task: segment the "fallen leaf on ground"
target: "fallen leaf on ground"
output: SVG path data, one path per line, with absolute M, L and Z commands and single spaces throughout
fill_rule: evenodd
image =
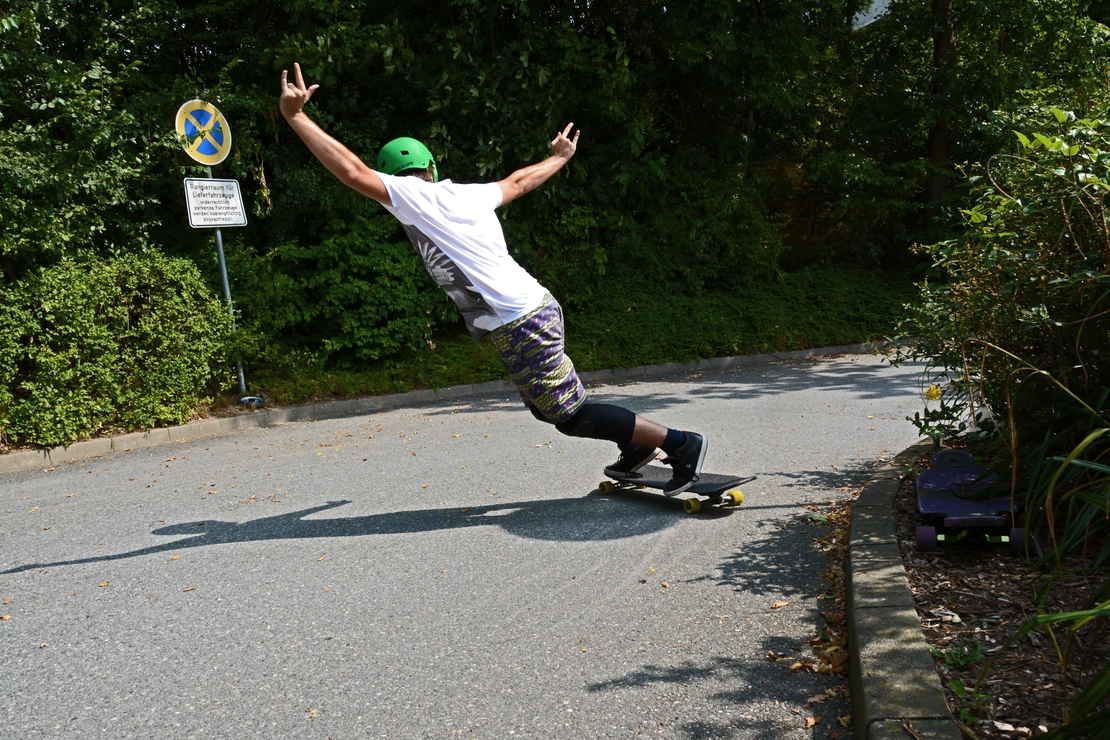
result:
M 317 562 L 320 562 L 324 560 L 326 558 L 323 556 L 319 558 L 318 557 Z
M 804 705 L 807 708 L 814 704 L 822 702 L 830 697 L 826 695 L 822 694 L 809 698 Z
M 663 588 L 670 588 L 670 584 L 667 582 L 662 582 L 662 584 L 661 584 Z
M 99 585 L 99 587 L 106 587 L 110 585 L 110 581 L 105 581 L 97 585 Z
M 792 602 L 786 601 L 778 601 L 773 603 L 771 607 L 773 609 L 778 609 L 787 606 Z
M 5 621 L 7 621 L 11 619 L 10 615 L 0 615 L 0 620 Z
M 847 728 L 851 726 L 852 718 L 850 714 L 842 716 L 838 716 L 837 719 L 838 723 L 843 727 Z
M 183 589 L 183 592 L 187 592 L 194 591 L 197 589 L 194 587 L 191 587 Z
M 807 718 L 806 723 L 806 729 L 811 728 L 820 723 L 822 718 L 818 716 L 819 717 L 813 717 Z
M 171 561 L 175 561 L 179 559 L 180 556 L 176 555 L 171 557 Z

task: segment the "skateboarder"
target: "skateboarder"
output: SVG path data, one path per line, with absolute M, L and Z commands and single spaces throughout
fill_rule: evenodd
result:
M 311 120 L 302 109 L 320 85 L 306 87 L 299 64 L 294 64 L 295 83 L 282 71 L 279 107 L 287 122 L 323 165 L 346 185 L 380 203 L 399 220 L 432 278 L 453 298 L 473 338 L 491 336 L 512 381 L 528 408 L 538 419 L 554 425 L 562 434 L 613 441 L 620 449 L 619 459 L 604 471 L 614 477 L 627 477 L 654 459 L 660 447 L 674 472 L 664 491 L 669 494 L 681 493 L 698 481 L 708 443 L 701 434 L 666 428 L 618 406 L 590 402 L 570 359 L 564 353 L 563 311 L 553 297 L 510 256 L 495 209 L 542 185 L 574 156 L 579 136 L 571 123 L 553 139 L 551 157 L 515 172 L 497 183 L 459 184 L 440 179 L 433 156 L 418 140 L 406 138 L 392 140 L 382 148 L 373 169 Z

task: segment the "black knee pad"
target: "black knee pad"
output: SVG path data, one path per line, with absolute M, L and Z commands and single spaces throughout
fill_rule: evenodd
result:
M 587 412 L 590 406 L 588 405 L 581 409 L 570 419 L 566 421 L 555 425 L 556 429 L 565 435 L 570 436 L 592 438 L 596 438 L 593 421 Z
M 588 403 L 567 421 L 555 425 L 557 430 L 566 435 L 570 436 L 609 440 L 621 444 L 630 443 L 635 427 L 636 414 L 626 409 L 614 405 Z

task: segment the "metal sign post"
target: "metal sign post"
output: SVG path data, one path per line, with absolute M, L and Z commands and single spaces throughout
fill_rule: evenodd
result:
M 217 226 L 215 233 L 219 266 L 221 274 L 224 295 L 232 316 L 232 330 L 236 330 L 233 305 L 231 297 L 223 246 L 221 230 Z M 246 397 L 246 382 L 241 360 L 237 360 L 236 364 L 240 393 Z M 212 167 L 206 167 L 208 178 L 213 179 Z
M 217 180 L 213 177 L 212 166 L 221 162 L 228 156 L 232 143 L 230 128 L 222 114 L 212 105 L 200 100 L 193 100 L 180 107 L 176 119 L 177 134 L 186 140 L 184 150 L 191 158 L 206 166 L 207 180 L 185 178 L 185 189 L 190 226 L 194 228 L 214 228 L 224 296 L 232 316 L 232 329 L 236 329 L 220 226 L 245 226 L 247 222 L 238 183 L 234 180 Z M 242 404 L 256 408 L 264 405 L 264 398 L 247 395 L 245 377 L 241 361 L 237 359 L 236 366 Z

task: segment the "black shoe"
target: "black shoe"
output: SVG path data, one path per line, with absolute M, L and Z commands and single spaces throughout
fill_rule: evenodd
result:
M 691 432 L 686 432 L 686 441 L 672 456 L 665 459 L 663 463 L 671 465 L 674 471 L 672 479 L 664 486 L 664 494 L 673 495 L 687 490 L 698 481 L 707 448 L 707 441 L 702 435 Z
M 622 478 L 633 477 L 633 474 L 656 458 L 656 448 L 646 445 L 637 444 L 629 450 L 622 451 L 617 461 L 604 469 L 605 475 L 614 478 Z

